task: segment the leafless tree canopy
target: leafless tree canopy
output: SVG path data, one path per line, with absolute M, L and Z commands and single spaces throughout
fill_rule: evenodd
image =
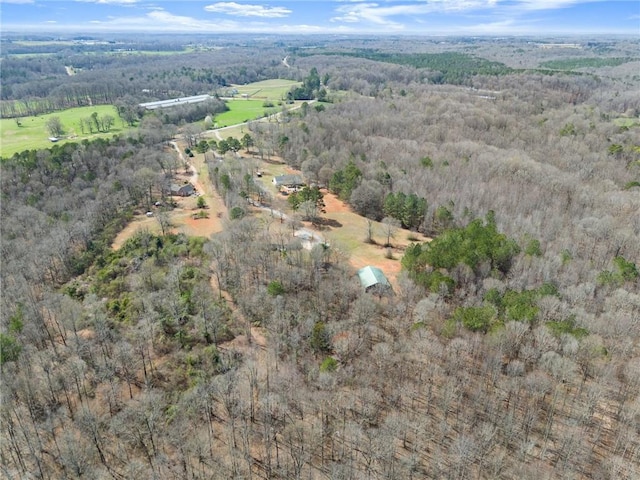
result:
M 384 214 L 385 197 L 401 193 L 426 202 L 423 218 L 413 222 L 415 238 L 465 229 L 475 218 L 494 222 L 496 232 L 518 245 L 508 269 L 461 262 L 437 272 L 454 280 L 455 288 L 424 288 L 407 269 L 395 277 L 393 297 L 365 293 L 340 246 L 323 244 L 306 251 L 292 234 L 302 223 L 292 215 L 278 232 L 248 213 L 228 221 L 223 232 L 207 239 L 169 233 L 140 232 L 115 252 L 109 245 L 134 212 L 143 213 L 162 195 L 179 164 L 166 142 L 177 134 L 180 120 L 148 114 L 131 137 L 63 145 L 2 159 L 0 353 L 2 381 L 0 408 L 0 466 L 3 478 L 180 479 L 512 479 L 640 479 L 640 88 L 636 40 L 583 41 L 583 49 L 544 48 L 527 40 L 330 39 L 229 40 L 224 48 L 139 61 L 106 55 L 77 57 L 89 72 L 64 82 L 51 57 L 38 57 L 45 81 L 3 80 L 3 116 L 17 114 L 33 98 L 46 98 L 52 110 L 101 92 L 105 102 L 131 102 L 146 81 L 157 81 L 163 93 L 198 94 L 211 87 L 266 78 L 302 79 L 315 67 L 330 102 L 312 103 L 275 121 L 249 125 L 256 152 L 279 156 L 325 186 L 347 167 L 360 170 L 347 201 L 361 214 L 385 220 L 385 231 L 368 233 L 393 246 L 401 240 L 400 220 Z M 469 53 L 512 69 L 495 75 L 474 74 L 446 83 L 447 72 L 361 57 L 368 51 L 411 54 Z M 247 208 L 246 196 L 267 198 L 251 178 L 256 167 L 230 157 L 209 162 L 209 176 L 229 208 Z M 583 66 L 552 70 L 544 62 L 577 60 Z M 8 57 L 2 69 L 23 67 L 21 57 Z M 118 79 L 136 71 L 131 90 Z

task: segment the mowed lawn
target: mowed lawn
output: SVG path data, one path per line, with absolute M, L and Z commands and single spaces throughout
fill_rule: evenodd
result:
M 59 143 L 65 143 L 71 141 L 77 142 L 86 139 L 91 139 L 101 137 L 110 137 L 132 128 L 122 122 L 118 115 L 115 107 L 111 105 L 100 105 L 96 106 L 80 107 L 42 115 L 20 118 L 20 127 L 14 119 L 0 118 L 0 157 L 10 157 L 15 153 L 25 150 L 45 148 L 52 146 L 46 126 L 48 120 L 52 117 L 59 117 L 64 129 L 65 134 L 60 138 Z M 115 121 L 109 132 L 105 133 L 82 134 L 80 120 L 91 116 L 95 111 L 99 117 L 106 115 L 111 115 Z

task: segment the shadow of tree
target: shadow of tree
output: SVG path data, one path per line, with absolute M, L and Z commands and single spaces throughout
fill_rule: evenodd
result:
M 317 218 L 313 223 L 314 226 L 320 229 L 333 228 L 339 228 L 343 226 L 343 224 L 338 221 L 334 219 L 322 218 Z

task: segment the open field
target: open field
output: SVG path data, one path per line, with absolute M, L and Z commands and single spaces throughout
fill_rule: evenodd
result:
M 114 106 L 110 105 L 99 105 L 97 106 L 79 107 L 58 112 L 31 117 L 24 117 L 19 119 L 21 124 L 19 127 L 15 119 L 0 119 L 0 156 L 7 157 L 24 150 L 46 148 L 52 145 L 46 126 L 47 121 L 52 117 L 59 117 L 66 133 L 58 142 L 62 143 L 73 141 L 77 142 L 86 139 L 92 139 L 100 137 L 109 137 L 130 129 L 120 119 Z M 110 115 L 115 119 L 113 127 L 106 133 L 81 134 L 80 119 L 90 117 L 95 111 L 99 116 Z
M 286 95 L 292 87 L 301 85 L 301 82 L 279 79 L 273 79 L 242 85 L 231 85 L 237 89 L 240 95 L 248 95 L 250 99 L 269 100 L 275 102 L 285 99 Z
M 230 110 L 220 114 L 215 117 L 215 122 L 219 128 L 242 123 L 263 117 L 276 111 L 273 107 L 265 108 L 263 100 L 239 99 L 235 100 L 228 100 L 226 103 Z
M 215 120 L 219 128 L 246 122 L 272 114 L 277 113 L 280 108 L 277 104 L 282 101 L 292 86 L 300 85 L 300 82 L 278 79 L 250 83 L 245 85 L 232 85 L 232 87 L 238 91 L 237 95 L 246 95 L 246 98 L 237 98 L 226 102 L 230 110 L 218 115 Z M 274 107 L 265 107 L 263 103 L 268 102 L 274 103 Z
M 401 260 L 405 248 L 412 242 L 409 238 L 414 237 L 421 241 L 430 240 L 418 233 L 403 229 L 397 229 L 390 241 L 391 247 L 389 251 L 391 255 L 387 255 L 388 250 L 384 245 L 386 241 L 385 226 L 379 222 L 372 222 L 372 238 L 375 243 L 369 244 L 365 242 L 367 231 L 367 219 L 353 212 L 350 207 L 340 200 L 334 194 L 324 193 L 324 199 L 327 213 L 322 215 L 326 224 L 320 232 L 328 243 L 340 250 L 348 257 L 350 263 L 355 270 L 368 265 L 376 266 L 383 271 L 393 286 L 397 288 L 397 277 L 401 270 Z
M 232 125 L 234 126 L 225 127 L 218 129 L 205 131 L 203 135 L 204 138 L 219 140 L 220 139 L 226 139 L 230 137 L 240 139 L 245 133 L 249 133 L 247 127 L 243 125 Z
M 240 124 L 266 117 L 267 116 L 276 114 L 281 111 L 282 106 L 264 107 L 264 101 L 260 100 L 242 99 L 225 101 L 230 110 L 220 114 L 215 117 L 216 128 L 222 128 L 237 125 L 240 129 Z M 300 106 L 304 102 L 298 101 L 286 106 L 289 109 L 294 109 Z

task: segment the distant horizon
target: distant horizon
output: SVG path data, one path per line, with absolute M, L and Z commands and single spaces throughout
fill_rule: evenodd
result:
M 640 39 L 640 2 L 633 0 L 604 1 L 596 0 L 375 0 L 368 1 L 352 0 L 275 0 L 271 1 L 251 0 L 223 1 L 127 0 L 2 0 L 0 4 L 2 34 L 73 35 L 106 35 L 143 34 L 228 35 L 232 34 L 305 35 L 464 37 L 628 36 Z
M 537 34 L 504 34 L 500 35 L 484 34 L 447 34 L 395 33 L 390 34 L 361 32 L 333 34 L 329 33 L 290 33 L 282 34 L 266 32 L 244 32 L 234 33 L 230 32 L 214 33 L 195 32 L 191 33 L 172 33 L 173 38 L 190 37 L 237 37 L 258 36 L 278 38 L 292 38 L 325 37 L 334 39 L 341 38 L 390 38 L 399 37 L 407 39 L 412 37 L 419 38 L 429 38 L 468 39 L 472 38 L 487 39 L 574 40 L 580 39 L 584 40 L 592 38 L 607 39 L 627 39 L 640 41 L 640 37 L 632 34 L 616 33 L 559 33 Z M 55 31 L 27 32 L 14 31 L 0 31 L 0 38 L 9 37 L 44 37 L 50 41 L 57 41 L 82 40 L 74 37 L 89 37 L 85 40 L 105 40 L 120 36 L 129 39 L 133 36 L 152 37 L 162 37 L 167 33 L 152 31 L 107 31 L 103 32 L 87 31 L 75 31 L 59 32 Z

